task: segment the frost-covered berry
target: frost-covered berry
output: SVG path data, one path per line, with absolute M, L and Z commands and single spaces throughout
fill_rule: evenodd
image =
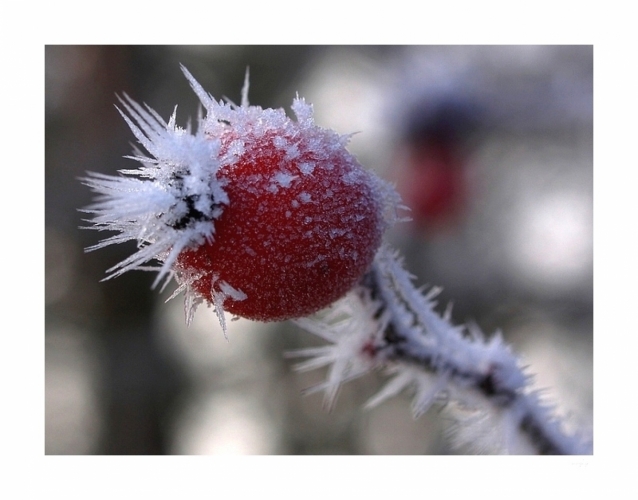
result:
M 223 321 L 223 311 L 262 322 L 306 316 L 332 303 L 351 289 L 372 263 L 388 221 L 384 213 L 396 203 L 395 192 L 375 175 L 363 169 L 346 148 L 348 137 L 314 125 L 312 107 L 297 97 L 291 105 L 297 120 L 290 120 L 283 111 L 247 105 L 248 83 L 244 87 L 241 106 L 214 100 L 183 67 L 185 75 L 205 108 L 206 117 L 200 116 L 196 133 L 175 126 L 175 112 L 167 124 L 152 110 L 127 98 L 121 102 L 130 116 L 122 114 L 148 156 L 136 151 L 134 158 L 143 164 L 138 170 L 124 170 L 119 177 L 92 174 L 84 181 L 102 196 L 87 211 L 93 213 L 94 228 L 119 232 L 90 249 L 130 240 L 138 241 L 138 251 L 108 271 L 111 278 L 131 269 L 148 269 L 147 262 L 156 260 L 162 263 L 155 284 L 165 277 L 174 277 L 186 295 L 187 320 L 201 302 L 213 305 Z

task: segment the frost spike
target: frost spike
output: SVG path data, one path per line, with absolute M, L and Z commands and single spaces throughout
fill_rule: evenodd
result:
M 200 100 L 203 106 L 208 110 L 212 109 L 215 104 L 216 104 L 214 100 L 211 95 L 207 92 L 205 90 L 186 68 L 184 65 L 180 64 L 181 69 L 183 73 L 189 82 L 193 90 Z
M 249 66 L 248 68 L 247 66 L 245 75 L 244 84 L 241 93 L 241 106 L 244 107 L 249 107 L 248 93 L 249 91 Z

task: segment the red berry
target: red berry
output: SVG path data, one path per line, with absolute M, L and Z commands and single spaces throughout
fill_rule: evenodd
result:
M 380 244 L 383 230 L 382 202 L 374 180 L 345 149 L 342 138 L 331 132 L 313 126 L 312 134 L 307 134 L 298 125 L 281 131 L 270 130 L 263 135 L 244 133 L 245 151 L 236 161 L 221 168 L 217 174 L 228 196 L 228 204 L 215 222 L 214 239 L 196 248 L 181 251 L 174 268 L 189 282 L 190 291 L 210 303 L 223 299 L 223 309 L 235 315 L 262 321 L 282 320 L 311 314 L 328 305 L 346 293 L 369 267 Z M 238 135 L 231 130 L 221 138 L 222 150 L 228 149 Z
M 346 149 L 347 137 L 314 125 L 311 106 L 296 98 L 291 106 L 298 119 L 294 122 L 281 110 L 264 109 L 247 104 L 247 82 L 242 93 L 242 106 L 215 101 L 183 67 L 184 73 L 206 110 L 206 116 L 199 116 L 197 133 L 177 127 L 175 112 L 166 124 L 156 112 L 126 97 L 120 101 L 130 116 L 120 111 L 148 156 L 137 150 L 133 158 L 143 164 L 138 170 L 122 170 L 117 177 L 92 173 L 85 181 L 100 197 L 85 211 L 94 214 L 94 229 L 119 232 L 89 249 L 95 249 L 130 240 L 137 240 L 137 251 L 109 270 L 111 278 L 133 269 L 148 269 L 148 261 L 160 261 L 155 286 L 165 277 L 175 277 L 180 286 L 174 295 L 184 290 L 188 323 L 199 303 L 213 304 L 224 326 L 223 311 L 264 322 L 310 315 L 338 299 L 353 287 L 373 261 L 387 223 L 384 212 L 398 204 L 397 194 L 375 175 L 364 170 Z

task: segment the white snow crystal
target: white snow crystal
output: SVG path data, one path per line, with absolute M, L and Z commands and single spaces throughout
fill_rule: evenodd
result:
M 301 192 L 298 197 L 301 202 L 304 203 L 308 203 L 312 201 L 312 196 L 308 193 L 304 191 L 305 192 Z
M 309 162 L 303 162 L 298 165 L 298 166 L 303 175 L 311 175 L 315 168 L 315 163 Z
M 286 188 L 290 186 L 293 180 L 299 177 L 286 172 L 280 171 L 274 175 L 274 180 L 280 187 Z

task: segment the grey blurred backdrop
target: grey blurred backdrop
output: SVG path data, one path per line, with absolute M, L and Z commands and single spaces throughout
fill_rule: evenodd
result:
M 356 132 L 350 148 L 362 164 L 394 182 L 412 211 L 412 220 L 395 227 L 387 238 L 403 252 L 418 284 L 442 286 L 441 306 L 453 301 L 455 323 L 475 322 L 488 334 L 500 329 L 572 425 L 589 426 L 593 419 L 593 52 L 592 46 L 46 46 L 45 249 L 46 254 L 45 337 L 45 454 L 445 454 L 465 452 L 451 448 L 444 436 L 451 422 L 442 407 L 413 420 L 407 393 L 369 411 L 361 407 L 385 380 L 378 373 L 344 385 L 333 413 L 323 411 L 320 395 L 302 396 L 302 390 L 322 380 L 323 372 L 297 373 L 284 352 L 321 342 L 289 323 L 260 324 L 242 320 L 231 323 L 227 342 L 212 311 L 200 308 L 191 327 L 186 328 L 181 298 L 164 303 L 171 291 L 151 291 L 152 274 L 137 271 L 103 283 L 104 271 L 130 254 L 134 245 L 122 245 L 86 254 L 82 251 L 104 235 L 81 229 L 83 215 L 77 210 L 91 203 L 91 193 L 78 180 L 87 170 L 109 174 L 136 165 L 126 158 L 134 138 L 115 109 L 116 95 L 125 92 L 168 117 L 177 103 L 179 125 L 197 114 L 197 101 L 178 67 L 182 62 L 212 95 L 238 101 L 246 67 L 251 67 L 250 103 L 288 109 L 296 92 L 314 105 L 318 124 L 345 133 Z

